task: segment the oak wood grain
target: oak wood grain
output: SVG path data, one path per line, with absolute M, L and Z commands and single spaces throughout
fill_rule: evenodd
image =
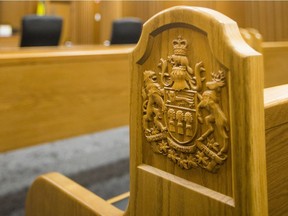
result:
M 288 41 L 283 41 L 281 42 L 266 42 L 262 44 L 264 60 L 265 76 L 264 75 L 265 84 L 264 82 L 265 87 L 271 87 L 273 86 L 287 84 L 288 82 L 288 60 L 287 62 L 288 56 Z
M 125 213 L 120 212 L 88 193 L 83 191 L 78 185 L 56 174 L 50 174 L 40 177 L 32 186 L 29 193 L 27 205 L 28 211 L 33 212 L 33 202 L 38 204 L 37 212 L 41 215 L 45 216 L 45 211 L 57 216 L 72 215 L 77 211 L 77 215 L 107 215 L 135 215 L 139 216 L 178 215 L 250 215 L 254 216 L 263 215 L 285 215 L 288 209 L 287 173 L 284 166 L 287 162 L 288 97 L 288 86 L 284 85 L 265 89 L 263 98 L 263 67 L 261 55 L 253 50 L 243 42 L 236 24 L 228 18 L 214 11 L 200 8 L 176 7 L 159 13 L 146 23 L 139 43 L 133 52 L 131 57 L 132 65 L 131 69 L 130 138 L 131 159 L 130 167 L 131 173 L 130 202 Z M 230 130 L 229 135 L 230 139 L 227 163 L 217 172 L 213 173 L 197 168 L 190 170 L 184 170 L 161 155 L 153 154 L 143 132 L 143 71 L 156 68 L 160 57 L 164 57 L 173 52 L 168 44 L 180 34 L 194 43 L 191 47 L 197 51 L 192 54 L 205 62 L 205 68 L 214 69 L 219 61 L 227 70 L 227 88 L 222 89 L 221 100 L 224 114 L 228 114 Z M 42 201 L 44 191 L 48 196 L 47 201 Z M 210 60 L 216 57 L 217 63 Z M 263 136 L 266 135 L 266 145 Z M 91 211 L 91 204 L 95 207 Z M 55 200 L 51 198 L 56 194 Z M 51 206 L 56 207 L 51 210 Z M 40 213 L 44 209 L 44 214 Z
M 109 204 L 104 200 L 62 175 L 58 173 L 48 173 L 37 178 L 30 189 L 27 196 L 26 203 L 26 209 L 25 216 L 63 216 L 67 215 L 72 216 L 118 216 L 123 215 L 122 211 Z
M 58 49 L 36 50 L 30 50 L 15 52 L 9 52 L 0 56 L 0 78 L 1 82 L 0 89 L 0 124 L 2 129 L 0 133 L 1 139 L 0 148 L 0 152 L 6 151 L 72 136 L 94 132 L 128 124 L 129 114 L 129 95 L 128 52 L 130 52 L 130 48 L 113 48 L 109 49 L 105 48 L 98 48 L 94 49 L 56 50 Z M 111 112 L 113 106 L 117 106 L 116 110 Z
M 288 149 L 286 148 L 288 137 L 286 132 L 288 128 L 287 109 L 288 111 L 288 85 L 264 89 L 265 120 L 266 147 L 267 163 L 267 171 L 269 210 L 269 215 L 274 216 L 287 214 L 288 209 L 287 200 L 288 196 L 287 185 L 287 172 L 281 172 L 287 161 L 287 155 Z M 26 216 L 40 215 L 44 216 L 49 215 L 60 216 L 77 214 L 77 216 L 86 215 L 98 215 L 100 211 L 104 215 L 106 215 L 102 212 L 109 211 L 109 215 L 114 215 L 111 211 L 108 203 L 112 203 L 123 195 L 109 200 L 106 203 L 102 200 L 76 183 L 71 181 L 59 174 L 54 173 L 41 176 L 33 183 L 26 201 Z M 164 197 L 145 197 L 149 205 L 157 204 L 161 201 L 171 204 L 181 202 L 184 206 L 189 200 L 180 199 L 174 200 L 173 191 L 175 194 L 182 193 L 187 188 L 191 188 L 195 192 L 194 196 L 197 197 L 197 201 L 202 200 L 201 194 L 205 194 L 212 198 L 210 206 L 214 208 L 219 209 L 221 205 L 227 204 L 231 206 L 229 212 L 235 207 L 234 201 L 231 197 L 221 194 L 197 184 L 185 180 L 148 165 L 140 165 L 139 168 L 142 178 L 148 175 L 151 178 L 148 183 L 145 179 L 142 185 L 149 190 L 159 190 L 158 186 L 160 181 L 166 188 L 170 188 L 171 181 L 174 183 L 173 190 L 170 190 L 170 197 L 168 194 Z M 176 215 L 191 215 L 193 212 L 187 212 L 177 206 L 165 209 L 165 214 L 168 215 L 172 213 Z M 197 205 L 193 207 L 198 208 L 207 209 L 207 207 Z M 162 215 L 161 208 L 157 207 L 158 214 Z M 65 208 L 71 204 L 74 208 Z M 220 213 L 227 216 L 227 211 Z M 126 197 L 129 193 L 123 194 Z M 43 199 L 43 194 L 45 194 L 45 199 Z M 142 213 L 145 214 L 145 208 Z
M 269 215 L 286 215 L 288 211 L 288 202 L 287 204 L 288 196 L 288 173 L 285 168 L 288 164 L 288 132 L 287 134 L 288 126 L 288 86 L 287 84 L 264 89 L 265 113 L 265 123 L 266 145 L 267 168 L 267 172 L 268 192 Z
M 175 215 L 226 215 L 268 215 L 264 130 L 264 107 L 258 105 L 263 103 L 263 72 L 261 55 L 246 45 L 241 37 L 236 23 L 224 16 L 214 11 L 202 8 L 174 7 L 163 12 L 151 18 L 144 26 L 140 41 L 132 54 L 132 73 L 131 100 L 133 101 L 130 120 L 131 132 L 131 183 L 129 215 L 158 215 L 171 213 Z M 218 174 L 213 174 L 197 169 L 183 170 L 164 157 L 154 154 L 145 138 L 142 126 L 141 109 L 142 104 L 141 89 L 143 85 L 143 72 L 150 69 L 156 70 L 160 58 L 168 55 L 172 51 L 169 45 L 179 34 L 192 43 L 189 48 L 193 50 L 194 58 L 203 61 L 207 71 L 215 70 L 216 64 L 211 59 L 215 58 L 228 69 L 227 88 L 222 96 L 227 98 L 221 101 L 223 107 L 228 103 L 230 109 L 223 111 L 229 115 L 230 139 L 230 148 L 227 161 Z M 218 195 L 212 198 L 209 192 L 200 195 L 192 188 L 181 187 L 180 183 L 173 181 L 178 177 L 193 183 L 226 196 L 231 197 L 235 206 L 216 202 Z M 143 172 L 142 165 L 147 165 L 167 173 L 168 177 L 151 175 L 151 173 Z M 239 101 L 246 101 L 240 104 Z M 170 197 L 166 201 L 165 197 Z

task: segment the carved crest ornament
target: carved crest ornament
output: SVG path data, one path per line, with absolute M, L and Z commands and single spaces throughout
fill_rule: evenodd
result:
M 220 105 L 221 99 L 221 90 L 225 85 L 225 70 L 223 69 L 211 73 L 211 80 L 208 81 L 204 75 L 206 72 L 203 62 L 199 62 L 195 64 L 194 69 L 189 66 L 189 61 L 187 54 L 188 42 L 180 36 L 173 41 L 173 54 L 166 59 L 161 58 L 158 66 L 159 72 L 148 70 L 144 71 L 143 77 L 144 83 L 142 91 L 143 103 L 143 126 L 145 137 L 150 144 L 154 152 L 159 153 L 166 156 L 176 164 L 184 169 L 189 169 L 199 167 L 203 168 L 211 172 L 216 172 L 227 158 L 228 144 L 228 121 Z

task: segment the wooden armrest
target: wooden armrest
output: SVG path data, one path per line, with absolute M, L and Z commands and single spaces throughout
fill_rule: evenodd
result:
M 118 216 L 123 215 L 123 212 L 117 208 L 111 205 L 104 200 L 94 194 L 76 183 L 68 178 L 58 173 L 49 173 L 44 175 L 39 176 L 34 182 L 29 190 L 26 200 L 26 216 L 95 216 Z
M 267 130 L 277 126 L 280 125 L 284 124 L 288 122 L 288 108 L 287 110 L 288 104 L 288 84 L 284 85 L 281 85 L 269 88 L 265 88 L 264 91 L 264 98 L 265 118 L 265 129 Z

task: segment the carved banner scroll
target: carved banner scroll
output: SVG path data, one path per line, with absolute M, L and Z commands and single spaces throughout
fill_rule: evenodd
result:
M 161 58 L 159 65 L 159 71 L 146 70 L 143 75 L 144 85 L 142 90 L 143 102 L 143 123 L 144 133 L 154 152 L 162 154 L 166 156 L 176 164 L 184 169 L 190 169 L 194 167 L 200 167 L 215 173 L 227 158 L 228 144 L 228 123 L 227 118 L 221 107 L 221 90 L 225 85 L 225 68 L 212 73 L 208 81 L 204 73 L 209 73 L 205 70 L 203 61 L 196 63 L 192 69 L 189 64 L 190 61 L 187 55 L 188 42 L 180 36 L 172 42 L 173 48 L 173 54 L 167 57 L 167 59 Z

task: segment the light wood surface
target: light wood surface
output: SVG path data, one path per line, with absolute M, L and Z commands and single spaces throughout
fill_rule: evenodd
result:
M 287 118 L 288 102 L 288 85 L 284 85 L 271 88 L 264 89 L 265 119 L 267 161 L 268 192 L 269 206 L 269 216 L 282 216 L 286 214 L 288 210 L 287 200 L 288 194 L 287 189 L 288 172 L 278 172 L 283 169 L 283 164 L 287 163 L 287 155 L 288 149 L 286 148 L 288 138 L 286 134 L 288 122 Z M 102 199 L 99 203 L 99 198 L 76 183 L 57 173 L 50 173 L 40 177 L 33 183 L 26 201 L 26 216 L 32 216 L 37 215 L 46 216 L 50 216 L 52 211 L 54 216 L 66 216 L 76 214 L 77 216 L 96 215 L 100 212 L 109 211 L 115 208 L 108 205 L 118 201 L 119 199 L 126 198 L 131 194 L 128 192 L 106 201 L 108 202 L 104 204 Z M 190 186 L 200 193 L 203 188 L 181 180 L 182 184 L 186 187 Z M 140 168 L 148 171 L 157 176 L 161 174 L 161 171 L 151 169 L 151 167 L 141 166 Z M 231 205 L 234 202 L 228 197 L 219 196 Z M 43 199 L 43 194 L 48 193 L 49 199 Z M 64 208 L 72 204 L 73 208 Z M 78 206 L 76 210 L 73 207 Z M 61 207 L 57 206 L 61 203 Z
M 236 23 L 224 16 L 214 11 L 201 8 L 178 7 L 165 11 L 153 17 L 145 24 L 141 38 L 133 53 L 132 83 L 131 98 L 133 103 L 130 120 L 131 140 L 131 184 L 129 210 L 130 215 L 233 215 L 268 215 L 264 128 L 264 107 L 258 105 L 263 103 L 263 72 L 261 55 L 246 45 L 241 36 Z M 190 67 L 194 69 L 194 65 L 203 60 L 205 71 L 207 89 L 199 93 L 203 95 L 212 94 L 215 87 L 210 73 L 224 70 L 226 75 L 226 84 L 221 90 L 219 101 L 221 107 L 213 111 L 215 115 L 208 118 L 209 107 L 204 116 L 209 122 L 211 118 L 223 123 L 217 113 L 226 116 L 229 126 L 227 159 L 220 167 L 218 172 L 214 173 L 207 171 L 200 160 L 202 149 L 198 147 L 198 167 L 188 170 L 178 167 L 189 159 L 184 153 L 175 154 L 169 146 L 171 152 L 166 153 L 162 150 L 157 148 L 157 144 L 149 143 L 145 130 L 142 106 L 142 90 L 145 86 L 144 82 L 146 70 L 158 71 L 159 60 L 173 54 L 172 41 L 180 35 L 189 42 L 188 54 Z M 223 147 L 225 140 L 218 133 L 210 136 Z M 209 126 L 203 128 L 197 135 L 197 146 L 207 138 L 203 134 L 199 139 L 199 133 L 203 133 Z M 177 61 L 184 67 L 185 61 L 172 56 Z M 206 160 L 214 154 L 205 153 Z M 153 148 L 161 154 L 153 153 Z M 178 77 L 169 79 L 177 81 Z M 203 101 L 202 106 L 207 106 Z M 246 103 L 238 103 L 243 100 Z M 224 154 L 217 152 L 220 156 Z M 162 110 L 159 104 L 158 109 Z M 172 158 L 172 162 L 168 157 Z
M 287 84 L 288 82 L 288 41 L 268 42 L 262 42 L 262 35 L 255 29 L 250 28 L 246 29 L 241 28 L 240 31 L 243 38 L 252 48 L 259 52 L 263 54 L 264 58 L 264 84 L 265 88 L 280 85 Z
M 288 120 L 288 115 L 286 115 L 288 111 L 285 107 L 287 102 L 288 94 L 288 84 L 284 85 L 281 85 L 268 88 L 264 88 L 265 104 L 265 118 L 266 118 L 265 122 L 265 126 L 266 130 L 270 129 L 278 125 L 285 124 Z
M 259 30 L 263 36 L 265 41 L 283 41 L 288 40 L 287 15 L 288 5 L 288 1 L 196 1 L 189 1 L 185 0 L 173 1 L 85 1 L 54 1 L 46 0 L 47 14 L 54 14 L 62 16 L 64 20 L 63 34 L 61 42 L 67 41 L 71 41 L 75 44 L 100 43 L 110 39 L 112 21 L 116 18 L 134 16 L 141 18 L 145 22 L 156 13 L 173 6 L 182 5 L 207 7 L 218 11 L 230 17 L 237 22 L 240 27 L 245 28 L 251 27 Z M 15 29 L 20 29 L 21 23 L 20 21 L 23 15 L 36 13 L 37 1 L 0 1 L 0 24 L 11 24 Z M 100 14 L 102 18 L 97 22 L 93 19 L 96 13 Z
M 252 27 L 258 29 L 263 36 L 263 41 L 288 41 L 288 27 L 284 27 L 288 25 L 288 16 L 287 12 L 288 8 L 288 1 L 245 1 L 245 14 L 246 22 L 244 27 Z
M 95 44 L 100 42 L 98 40 L 99 36 L 99 28 L 95 30 L 95 24 L 96 22 L 94 18 L 95 14 L 97 11 L 97 7 L 96 1 L 71 1 L 70 6 L 71 17 L 70 15 L 69 20 L 71 22 L 72 32 L 71 37 L 71 41 L 76 44 Z
M 0 48 L 6 47 L 9 48 L 14 47 L 18 47 L 20 43 L 20 35 L 18 34 L 14 35 L 13 35 L 9 37 L 0 37 Z
M 86 216 L 118 216 L 123 215 L 123 212 L 109 204 L 104 200 L 62 175 L 58 173 L 49 173 L 41 176 L 33 183 L 33 187 L 29 190 L 26 201 L 26 216 Z
M 19 0 L 17 1 L 1 1 L 0 4 L 0 24 L 7 24 L 11 25 L 14 29 L 20 30 L 21 28 L 21 18 L 26 15 L 29 14 L 35 14 L 36 12 L 37 2 L 35 1 L 23 1 Z
M 0 152 L 6 151 L 72 136 L 94 132 L 128 124 L 129 118 L 129 90 L 130 86 L 128 56 L 131 51 L 131 47 L 101 47 L 55 48 L 24 49 L 2 52 L 0 59 L 0 78 L 1 82 L 0 89 L 0 125 L 1 129 L 0 134 L 1 139 Z M 113 107 L 118 107 L 112 113 Z
M 251 28 L 240 28 L 240 32 L 243 38 L 247 44 L 257 51 L 261 53 L 262 53 L 262 44 L 263 40 L 262 36 L 259 32 L 258 30 Z
M 130 195 L 130 192 L 126 192 L 124 193 L 119 195 L 112 198 L 108 200 L 107 199 L 107 203 L 112 204 L 120 201 L 124 199 L 128 199 Z
M 50 174 L 40 177 L 31 187 L 27 201 L 27 208 L 28 216 L 34 211 L 43 216 L 50 215 L 52 207 L 54 216 L 83 215 L 115 215 L 164 215 L 242 215 L 262 216 L 269 215 L 276 216 L 285 215 L 288 211 L 287 172 L 285 172 L 285 163 L 287 163 L 288 117 L 288 85 L 279 86 L 265 89 L 263 98 L 263 72 L 261 56 L 244 43 L 234 22 L 217 12 L 201 8 L 176 7 L 165 11 L 152 18 L 145 26 L 140 42 L 133 52 L 131 59 L 133 63 L 132 67 L 130 117 L 130 139 L 131 159 L 130 170 L 131 174 L 130 201 L 125 213 L 116 210 L 103 202 L 98 206 L 99 199 L 90 194 L 75 183 L 71 182 L 58 174 Z M 165 58 L 169 55 L 176 62 L 171 61 L 172 67 L 177 62 L 188 69 L 187 63 L 184 57 L 180 57 L 171 46 L 172 42 L 180 33 L 189 43 L 189 51 L 183 55 L 192 59 L 189 63 L 194 64 L 198 61 L 203 60 L 206 71 L 201 71 L 206 75 L 204 91 L 199 93 L 202 97 L 212 94 L 217 78 L 212 75 L 208 75 L 211 71 L 219 69 L 219 63 L 226 72 L 225 83 L 221 86 L 218 97 L 219 109 L 226 116 L 229 123 L 229 144 L 226 161 L 220 166 L 219 170 L 212 173 L 203 166 L 190 169 L 181 168 L 175 161 L 168 159 L 165 155 L 152 152 L 151 145 L 147 139 L 145 111 L 143 114 L 143 103 L 146 89 L 144 79 L 148 73 L 143 72 L 151 69 L 159 72 L 158 64 L 160 57 Z M 147 123 L 154 128 L 156 120 L 161 123 L 161 118 L 157 118 Z M 221 136 L 213 133 L 214 139 L 221 141 Z M 161 106 L 154 100 L 154 108 Z M 198 133 L 202 134 L 207 128 L 204 128 Z M 177 82 L 176 78 L 172 76 L 173 83 Z M 264 131 L 266 136 L 266 147 L 264 139 Z M 202 107 L 204 99 L 200 97 Z M 204 138 L 197 141 L 203 142 Z M 91 210 L 91 205 L 96 207 Z M 178 100 L 184 99 L 178 96 Z M 207 110 L 204 115 L 210 112 Z M 267 167 L 265 157 L 267 157 Z M 55 195 L 55 199 L 50 198 Z M 71 200 L 76 203 L 71 204 Z
M 262 43 L 262 47 L 264 58 L 265 77 L 264 75 L 265 84 L 264 82 L 265 87 L 270 87 L 278 85 L 288 84 L 288 41 L 284 41 L 282 42 L 268 42 Z
M 288 189 L 288 173 L 286 168 L 288 164 L 288 93 L 288 84 L 284 85 L 268 88 L 264 90 L 265 112 L 265 122 L 266 144 L 267 170 L 268 194 L 269 211 L 269 215 L 274 216 L 279 216 L 286 215 L 288 211 Z

